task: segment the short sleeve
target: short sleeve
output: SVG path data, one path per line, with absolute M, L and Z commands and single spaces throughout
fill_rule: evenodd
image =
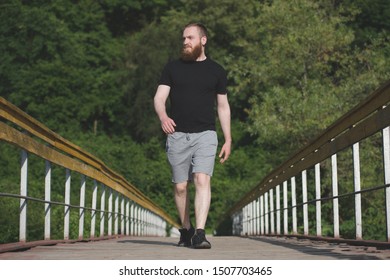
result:
M 220 68 L 219 75 L 218 83 L 216 89 L 216 93 L 219 94 L 227 94 L 227 76 L 226 71 L 222 68 Z
M 160 77 L 159 84 L 160 85 L 164 85 L 171 86 L 172 84 L 170 72 L 169 62 L 168 64 L 166 64 L 164 68 Z

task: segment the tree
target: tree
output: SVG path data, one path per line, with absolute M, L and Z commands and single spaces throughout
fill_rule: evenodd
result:
M 118 89 L 118 78 L 113 66 L 119 50 L 117 44 L 111 39 L 110 34 L 104 23 L 104 14 L 99 5 L 94 1 L 80 1 L 77 5 L 65 0 L 50 3 L 38 1 L 33 1 L 26 3 L 13 1 L 9 4 L 3 6 L 1 20 L 0 47 L 5 62 L 0 69 L 1 93 L 9 100 L 44 123 L 57 132 L 65 132 L 71 130 L 92 130 L 97 121 L 107 126 L 113 118 L 115 106 L 121 93 Z
M 367 43 L 371 43 L 374 38 L 380 37 L 384 35 L 389 37 L 390 23 L 390 5 L 389 1 L 383 0 L 370 0 L 372 1 L 364 0 L 350 0 L 345 2 L 348 4 L 346 5 L 354 7 L 359 11 L 354 21 L 350 22 L 349 25 L 354 29 L 356 36 L 355 40 L 358 45 L 363 46 Z
M 250 123 L 249 128 L 252 133 L 258 136 L 258 141 L 262 143 L 271 143 L 288 151 L 294 150 L 302 146 L 333 122 L 340 114 L 344 113 L 389 77 L 389 67 L 385 65 L 386 56 L 380 47 L 390 48 L 388 43 L 382 41 L 371 45 L 362 50 L 353 47 L 354 33 L 346 24 L 353 19 L 354 10 L 325 4 L 330 1 L 315 2 L 306 0 L 293 1 L 295 2 L 274 1 L 269 5 L 265 4 L 256 22 L 259 29 L 256 36 L 248 39 L 248 48 L 241 56 L 251 57 L 251 60 L 233 62 L 237 69 L 250 69 L 247 74 L 250 80 L 255 80 L 257 84 L 250 88 L 252 93 L 248 110 Z

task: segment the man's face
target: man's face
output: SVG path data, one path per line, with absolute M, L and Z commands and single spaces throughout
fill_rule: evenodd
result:
M 186 61 L 196 61 L 198 57 L 202 54 L 203 50 L 203 47 L 201 38 L 199 33 L 198 28 L 193 26 L 194 27 L 189 27 L 184 30 L 183 33 L 183 45 L 181 53 L 181 58 Z

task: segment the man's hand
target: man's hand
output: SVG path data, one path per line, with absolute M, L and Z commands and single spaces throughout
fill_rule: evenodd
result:
M 163 131 L 167 134 L 171 134 L 175 132 L 175 129 L 176 125 L 174 121 L 171 118 L 167 117 L 166 117 L 161 120 L 161 126 Z
M 220 160 L 221 165 L 222 164 L 229 158 L 231 151 L 231 142 L 225 142 L 221 149 L 219 156 Z
M 171 134 L 175 132 L 175 128 L 176 124 L 175 123 L 172 119 L 167 116 L 165 104 L 170 92 L 170 87 L 166 85 L 159 85 L 156 92 L 154 99 L 154 104 L 155 110 L 160 120 L 162 129 L 166 134 Z

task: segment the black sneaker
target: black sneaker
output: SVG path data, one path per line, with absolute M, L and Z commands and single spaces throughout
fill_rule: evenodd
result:
M 205 231 L 202 229 L 197 229 L 195 234 L 192 238 L 191 240 L 192 244 L 192 248 L 197 249 L 210 249 L 211 247 L 211 246 L 210 242 L 206 239 L 205 235 Z
M 179 229 L 180 235 L 180 239 L 177 245 L 177 246 L 182 247 L 187 247 L 191 246 L 191 239 L 195 232 L 195 230 L 192 226 L 190 229 L 186 229 L 186 228 Z

